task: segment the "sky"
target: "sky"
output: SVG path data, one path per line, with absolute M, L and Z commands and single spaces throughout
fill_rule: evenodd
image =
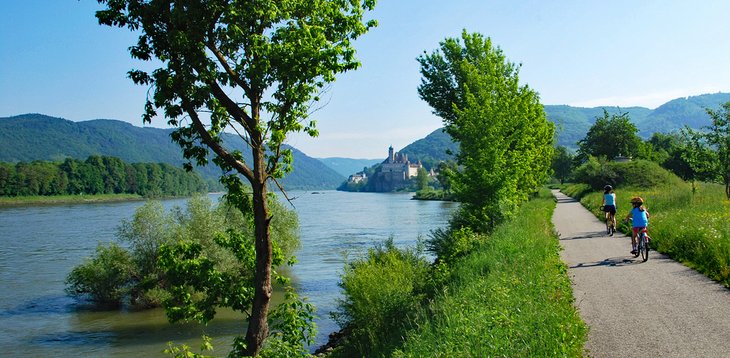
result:
M 376 19 L 379 25 L 356 41 L 355 45 L 362 67 L 356 71 L 341 74 L 323 98 L 323 107 L 312 114 L 320 133 L 319 137 L 294 136 L 288 143 L 313 157 L 384 158 L 390 145 L 397 150 L 441 127 L 443 123 L 418 96 L 417 89 L 421 79 L 417 56 L 437 50 L 441 40 L 460 36 L 462 30 L 481 33 L 502 49 L 509 62 L 521 64 L 519 80 L 538 92 L 542 103 L 548 105 L 564 104 L 585 107 L 611 106 L 616 107 L 640 106 L 654 108 L 672 99 L 700 94 L 730 91 L 730 22 L 726 17 L 730 10 L 730 1 L 621 0 L 617 1 L 567 0 L 542 1 L 466 0 L 380 0 L 373 11 L 366 14 L 367 19 Z M 94 0 L 0 0 L 0 117 L 37 113 L 78 121 L 102 118 L 123 120 L 139 126 L 147 89 L 133 84 L 126 76 L 128 70 L 141 66 L 130 58 L 127 49 L 137 38 L 126 30 L 98 25 L 93 13 L 101 7 Z M 159 119 L 147 126 L 166 128 L 165 119 Z

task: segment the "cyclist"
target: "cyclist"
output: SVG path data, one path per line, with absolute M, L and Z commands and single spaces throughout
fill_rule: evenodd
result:
M 637 248 L 637 239 L 638 233 L 647 229 L 649 219 L 650 215 L 647 209 L 643 205 L 644 201 L 643 198 L 637 196 L 631 199 L 632 206 L 633 206 L 630 212 L 623 221 L 626 222 L 630 219 L 632 219 L 632 247 L 631 254 L 635 255 L 638 253 Z
M 616 195 L 611 185 L 606 185 L 604 188 L 604 193 L 602 203 L 602 205 L 604 208 L 606 222 L 614 229 L 609 232 L 612 237 L 615 230 L 616 224 L 615 213 L 616 215 Z

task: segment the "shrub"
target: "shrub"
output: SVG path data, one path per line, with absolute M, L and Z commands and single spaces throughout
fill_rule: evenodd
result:
M 374 352 L 388 352 L 400 341 L 400 333 L 407 328 L 408 319 L 419 305 L 424 296 L 423 292 L 428 276 L 428 263 L 417 250 L 395 248 L 392 239 L 369 250 L 366 256 L 351 263 L 345 268 L 340 285 L 343 290 L 344 298 L 340 301 L 338 311 L 333 314 L 333 318 L 343 327 L 351 332 L 345 345 L 338 348 L 335 355 L 348 356 L 370 356 Z
M 123 220 L 116 233 L 116 240 L 125 245 L 127 250 L 115 243 L 98 247 L 95 255 L 74 269 L 67 278 L 67 293 L 78 298 L 87 297 L 92 301 L 105 306 L 119 306 L 125 301 L 137 308 L 158 307 L 169 297 L 169 274 L 159 264 L 160 248 L 164 245 L 185 242 L 197 243 L 201 248 L 201 255 L 215 263 L 216 270 L 232 275 L 240 275 L 242 269 L 232 252 L 215 241 L 216 235 L 234 229 L 250 240 L 246 242 L 253 246 L 253 230 L 249 218 L 239 210 L 225 203 L 215 206 L 208 197 L 198 196 L 190 199 L 185 208 L 175 208 L 167 214 L 160 202 L 151 201 L 138 208 L 131 220 Z M 298 233 L 298 219 L 295 212 L 286 208 L 282 203 L 272 197 L 269 203 L 272 216 L 271 234 L 277 254 L 285 261 L 290 258 L 300 245 Z
M 463 228 L 447 230 L 439 229 L 433 231 L 430 239 L 426 242 L 426 246 L 429 251 L 437 257 L 437 261 L 449 264 L 458 258 L 468 254 L 475 247 L 486 239 L 485 235 L 476 234 L 469 227 L 461 227 Z
M 622 186 L 630 186 L 642 188 L 649 188 L 660 185 L 669 185 L 682 183 L 682 180 L 656 163 L 650 161 L 640 160 L 628 162 L 607 162 L 604 160 L 590 157 L 588 161 L 576 169 L 574 176 L 575 181 L 587 184 L 594 190 L 602 190 L 603 187 L 608 184 L 615 187 Z
M 134 274 L 134 267 L 132 258 L 127 251 L 115 243 L 111 243 L 107 246 L 101 245 L 97 246 L 95 257 L 86 260 L 80 265 L 74 268 L 68 276 L 66 280 L 67 287 L 66 292 L 75 297 L 88 297 L 91 301 L 103 306 L 119 306 L 129 292 L 129 283 Z

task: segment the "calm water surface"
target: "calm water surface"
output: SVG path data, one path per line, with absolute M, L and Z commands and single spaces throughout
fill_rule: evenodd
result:
M 233 336 L 244 333 L 240 317 L 232 312 L 222 311 L 207 328 L 196 324 L 168 324 L 163 310 L 94 312 L 64 294 L 64 279 L 70 270 L 92 254 L 98 244 L 113 241 L 116 229 L 122 219 L 130 219 L 142 202 L 0 208 L 0 351 L 5 356 L 21 357 L 60 356 L 164 356 L 161 352 L 169 340 L 198 347 L 201 332 L 214 337 L 215 355 L 225 356 Z M 294 282 L 300 293 L 317 306 L 319 335 L 317 345 L 325 342 L 328 334 L 338 328 L 328 315 L 335 309 L 340 293 L 337 283 L 346 259 L 355 257 L 374 244 L 392 237 L 398 246 L 414 245 L 419 237 L 426 237 L 431 230 L 445 225 L 451 212 L 456 206 L 452 203 L 410 200 L 411 194 L 350 193 L 331 191 L 315 192 L 292 192 L 294 209 L 299 214 L 302 246 L 297 254 L 298 262 L 291 270 Z M 168 208 L 185 205 L 185 200 L 170 200 L 162 202 Z

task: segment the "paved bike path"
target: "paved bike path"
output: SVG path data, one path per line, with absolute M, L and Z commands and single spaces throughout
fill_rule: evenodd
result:
M 598 357 L 730 357 L 730 291 L 701 274 L 651 250 L 649 260 L 644 262 L 630 254 L 630 238 L 620 233 L 612 237 L 606 235 L 605 225 L 575 200 L 557 191 L 552 191 L 558 202 L 552 221 L 560 236 L 560 242 L 564 249 L 561 253 L 563 261 L 568 265 L 578 312 L 590 328 L 585 356 Z M 628 209 L 620 207 L 616 218 L 624 216 Z

